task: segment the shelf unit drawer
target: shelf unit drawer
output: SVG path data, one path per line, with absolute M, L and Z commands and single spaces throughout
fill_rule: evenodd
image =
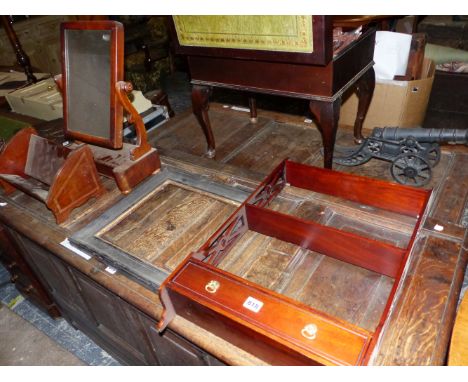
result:
M 295 353 L 295 357 L 306 355 L 310 360 L 306 362 L 328 365 L 356 365 L 360 364 L 371 337 L 370 333 L 362 329 L 328 316 L 292 301 L 285 300 L 284 296 L 276 296 L 270 291 L 266 291 L 254 284 L 248 285 L 232 275 L 222 273 L 221 271 L 192 260 L 186 264 L 174 279 L 171 288 L 171 298 L 178 301 L 177 312 L 183 312 L 187 319 L 193 319 L 192 304 L 186 303 L 191 300 L 196 300 L 198 304 L 222 314 L 223 318 L 235 313 L 230 319 L 255 331 L 255 336 L 249 335 L 235 340 L 240 347 L 247 351 L 257 352 L 258 342 L 256 336 L 264 337 L 267 332 L 286 348 Z M 216 334 L 227 335 L 216 331 L 230 330 L 225 326 L 216 329 L 217 322 L 203 321 L 202 325 Z M 268 348 L 269 357 L 281 363 L 280 356 L 272 354 L 272 348 Z M 214 293 L 208 291 L 216 282 L 219 287 Z

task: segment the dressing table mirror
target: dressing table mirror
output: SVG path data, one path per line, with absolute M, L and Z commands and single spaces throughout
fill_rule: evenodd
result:
M 121 192 L 128 193 L 140 182 L 160 168 L 160 160 L 157 150 L 148 144 L 144 125 L 141 117 L 131 103 L 127 95 L 133 90 L 131 83 L 123 82 L 124 62 L 123 57 L 124 31 L 121 23 L 113 21 L 77 21 L 61 23 L 62 67 L 62 75 L 56 76 L 55 80 L 62 91 L 64 115 L 64 132 L 66 138 L 88 143 L 91 149 L 99 173 L 107 176 L 114 177 Z M 134 124 L 136 133 L 136 145 L 123 142 L 123 115 L 124 111 L 129 122 Z

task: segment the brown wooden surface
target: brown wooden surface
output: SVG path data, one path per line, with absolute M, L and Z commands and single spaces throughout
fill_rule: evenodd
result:
M 185 256 L 190 251 L 203 243 L 224 221 L 235 208 L 236 204 L 229 200 L 224 200 L 173 182 L 166 182 L 141 203 L 134 205 L 131 209 L 123 218 L 101 231 L 99 237 L 146 263 L 167 271 L 171 272 Z
M 394 76 L 394 80 L 405 81 L 417 80 L 421 79 L 423 64 L 426 41 L 426 35 L 423 33 L 414 33 L 412 37 L 406 73 L 405 75 L 398 76 Z
M 466 102 L 468 98 L 468 73 L 462 73 L 446 72 L 435 70 L 434 80 L 423 125 L 428 128 L 445 128 L 468 129 L 468 110 Z
M 114 178 L 115 182 L 122 193 L 127 194 L 135 187 L 145 179 L 158 170 L 161 166 L 159 154 L 157 150 L 151 147 L 147 153 L 135 160 L 132 159 L 132 153 L 139 147 L 129 143 L 123 143 L 122 148 L 118 150 L 109 149 L 102 147 L 91 145 L 90 146 L 97 169 L 100 174 Z
M 316 192 L 338 197 L 355 202 L 398 213 L 414 217 L 418 216 L 422 211 L 423 206 L 427 203 L 427 191 L 415 188 L 398 185 L 394 183 L 384 182 L 374 179 L 352 175 L 342 172 L 333 172 L 315 167 L 307 166 L 294 162 L 286 162 L 287 181 L 293 186 Z M 378 194 L 378 198 L 370 196 Z
M 462 277 L 465 271 L 466 250 L 460 245 L 451 248 L 456 262 L 447 266 L 453 285 L 438 296 L 439 304 L 429 308 L 434 321 L 422 320 L 416 324 L 416 328 L 406 328 L 404 315 L 400 316 L 400 307 L 392 310 L 389 323 L 385 329 L 382 343 L 378 346 L 370 363 L 377 364 L 442 364 L 446 353 L 451 324 Z M 311 145 L 304 145 L 303 133 L 314 134 L 313 130 L 307 129 L 307 125 L 291 116 L 292 125 L 275 124 L 261 130 L 232 153 L 219 160 L 221 164 L 212 166 L 224 172 L 234 173 L 243 167 L 265 174 L 271 171 L 278 162 L 278 156 L 298 158 L 303 162 L 320 164 L 321 158 L 318 152 L 317 138 L 311 140 Z M 434 170 L 434 176 L 427 188 L 434 188 L 436 195 L 432 204 L 432 215 L 438 215 L 436 221 L 441 224 L 449 218 L 455 228 L 446 231 L 445 240 L 463 241 L 466 230 L 460 227 L 463 208 L 467 197 L 465 184 L 467 177 L 462 173 L 458 178 L 459 170 L 466 168 L 466 149 L 458 148 L 456 155 L 444 150 L 440 163 Z M 361 296 L 361 301 L 367 303 L 368 309 L 356 309 L 357 300 L 347 297 L 341 300 L 344 304 L 342 308 L 328 307 L 330 313 L 360 322 L 370 328 L 374 328 L 393 283 L 385 279 L 370 275 L 361 279 L 362 287 L 349 288 L 349 282 L 345 279 L 340 287 L 345 296 Z M 407 244 L 406 223 L 391 216 L 381 217 L 384 227 L 375 227 L 375 219 L 368 217 L 368 225 L 363 226 L 342 216 L 342 211 L 338 204 L 332 204 L 338 211 L 328 216 L 331 222 L 347 225 L 351 231 L 356 229 L 387 238 L 394 237 L 397 242 Z M 315 296 L 315 306 L 323 309 L 337 294 L 326 294 L 331 291 L 323 276 L 311 276 L 306 273 L 301 280 L 299 271 L 293 281 L 284 291 L 291 290 L 293 296 L 299 296 L 304 282 L 310 280 L 310 287 L 302 292 L 304 297 Z M 243 278 L 253 264 L 250 277 L 259 276 L 254 281 L 268 283 L 270 274 L 279 286 L 284 278 L 276 276 L 285 268 L 284 256 L 271 251 L 279 261 L 270 263 L 268 268 L 260 268 L 254 258 L 247 262 L 238 257 L 230 260 L 232 266 L 236 265 Z M 371 161 L 360 167 L 337 167 L 343 171 L 391 181 L 387 162 Z M 408 289 L 408 272 L 415 272 L 425 279 L 427 272 L 420 267 L 419 260 L 423 252 L 418 240 L 418 250 L 411 256 L 404 287 L 397 291 L 398 301 L 406 294 L 414 295 L 416 301 L 419 292 Z M 307 261 L 321 267 L 331 280 L 336 280 L 337 275 L 347 274 L 345 268 L 333 267 L 333 271 L 325 271 L 331 266 L 316 256 L 298 257 L 291 265 Z M 419 343 L 425 323 L 429 323 L 432 331 L 437 333 L 430 346 L 423 346 Z M 161 142 L 161 151 L 181 160 L 189 158 L 173 147 L 166 146 Z M 186 121 L 185 129 L 189 130 L 195 121 L 189 116 L 181 116 L 173 133 L 182 130 L 182 120 Z M 400 340 L 409 344 L 407 348 L 391 340 L 387 342 L 386 338 L 396 338 L 407 329 L 413 334 Z M 336 138 L 346 146 L 351 140 L 350 131 L 344 131 Z M 231 115 L 230 121 L 239 120 L 237 127 L 242 125 L 243 112 L 230 111 Z M 257 251 L 269 247 L 259 239 L 250 241 Z M 412 302 L 406 302 L 406 308 L 416 314 L 421 309 Z M 269 147 L 271 141 L 284 134 L 282 145 Z M 221 109 L 212 107 L 211 116 L 219 113 L 216 117 L 222 125 Z M 317 206 L 310 211 L 323 218 L 324 207 Z M 346 210 L 352 217 L 356 213 L 362 217 L 364 212 Z M 259 112 L 259 119 L 270 114 Z M 396 230 L 392 235 L 388 235 L 388 228 Z M 323 287 L 314 283 L 323 279 Z M 224 150 L 225 144 L 218 147 Z M 326 200 L 327 205 L 334 201 Z M 202 165 L 209 166 L 205 160 Z M 361 315 L 367 311 L 367 317 Z M 232 158 L 239 158 L 235 163 Z M 393 335 L 389 334 L 388 330 L 393 331 Z M 237 165 L 233 170 L 231 164 Z
M 6 228 L 0 226 L 0 260 L 11 275 L 10 281 L 15 283 L 15 285 L 22 294 L 40 308 L 49 314 L 52 318 L 60 317 L 60 313 L 55 304 L 47 292 L 21 254 L 21 250 L 12 239 Z
M 247 216 L 249 220 L 249 228 L 259 233 L 294 244 L 361 267 L 373 271 L 395 278 L 405 251 L 390 245 L 373 240 L 364 238 L 354 234 L 298 219 L 272 211 L 264 210 L 254 206 L 247 206 Z
M 448 363 L 449 366 L 468 366 L 468 294 L 465 295 L 458 309 L 456 319 L 451 338 L 450 350 L 449 354 Z
M 130 158 L 135 161 L 151 150 L 151 146 L 148 144 L 146 130 L 142 118 L 130 101 L 128 94 L 132 92 L 133 88 L 131 83 L 122 81 L 118 81 L 115 85 L 115 90 L 117 98 L 125 111 L 127 116 L 127 120 L 129 124 L 133 124 L 136 135 L 136 143 L 130 154 Z M 118 133 L 120 134 L 120 129 Z
M 306 364 L 360 364 L 369 342 L 370 334 L 360 328 L 310 310 L 306 311 L 291 303 L 286 303 L 278 296 L 262 290 L 251 284 L 249 288 L 244 288 L 242 279 L 233 277 L 227 273 L 220 273 L 212 267 L 206 267 L 200 262 L 194 260 L 185 264 L 174 279 L 174 283 L 169 292 L 172 295 L 179 292 L 179 296 L 189 296 L 191 306 L 199 304 L 203 313 L 194 318 L 196 323 L 223 337 L 228 336 L 229 340 L 244 349 L 249 350 L 261 358 L 273 364 L 297 365 Z M 243 309 L 238 316 L 235 312 L 249 296 L 265 303 L 259 314 Z M 302 327 L 314 322 L 319 328 L 316 340 L 311 341 L 300 335 Z M 173 301 L 181 315 L 192 320 L 192 309 L 183 303 L 177 303 L 180 297 L 176 297 Z M 215 297 L 205 290 L 205 285 L 212 279 L 219 281 L 221 286 Z M 225 308 L 229 309 L 231 321 L 226 321 L 223 317 Z M 252 330 L 261 321 L 261 330 Z M 215 311 L 216 320 L 206 320 L 211 318 Z M 246 336 L 255 339 L 252 341 L 246 340 Z M 275 328 L 273 335 L 268 328 Z M 328 339 L 334 338 L 335 342 Z
M 459 292 L 466 266 L 466 229 L 461 226 L 462 211 L 467 199 L 464 170 L 468 165 L 468 156 L 464 147 L 457 147 L 456 153 L 443 150 L 441 160 L 428 187 L 436 190 L 431 211 L 433 223 L 422 230 L 404 276 L 404 285 L 397 293 L 397 302 L 392 310 L 381 341 L 376 348 L 370 364 L 408 365 L 444 364 Z M 319 133 L 299 117 L 274 114 L 282 123 L 272 122 L 270 113 L 258 110 L 259 126 L 248 124 L 248 114 L 223 108 L 213 104 L 209 112 L 215 125 L 214 134 L 220 137 L 218 149 L 225 153 L 217 162 L 199 157 L 203 151 L 204 137 L 199 133 L 197 123 L 189 110 L 150 135 L 163 155 L 163 163 L 175 164 L 181 168 L 229 184 L 252 188 L 283 159 L 287 156 L 306 163 L 321 163 Z M 357 271 L 349 265 L 275 240 L 270 244 L 258 235 L 247 240 L 239 250 L 233 249 L 230 253 L 244 256 L 226 258 L 226 265 L 241 276 L 360 326 L 374 330 L 392 285 L 391 280 L 368 271 Z M 58 244 L 67 236 L 95 218 L 122 197 L 112 182 L 105 180 L 104 184 L 108 192 L 96 203 L 89 203 L 75 210 L 65 225 L 57 226 L 51 213 L 44 205 L 26 195 L 16 192 L 8 197 L 0 196 L 8 205 L 0 209 L 0 220 L 112 292 L 156 320 L 160 318 L 161 308 L 154 293 L 118 273 L 113 276 L 104 271 L 105 265 L 94 259 L 86 261 Z M 306 199 L 299 192 L 290 192 L 281 199 L 280 211 L 297 210 L 297 216 L 303 216 L 370 237 L 389 240 L 391 244 L 404 247 L 408 244 L 411 221 L 404 219 L 399 220 L 389 213 L 377 213 L 349 203 L 340 203 L 333 198 L 324 199 L 314 196 Z M 229 364 L 263 364 L 259 359 L 177 316 L 170 328 Z M 388 163 L 374 160 L 353 169 L 339 166 L 344 171 L 391 181 Z M 341 129 L 336 137 L 340 145 L 352 142 L 352 131 Z M 175 265 L 190 252 L 186 247 L 174 259 Z M 246 135 L 248 139 L 233 142 L 234 132 Z M 447 227 L 442 233 L 432 230 L 436 223 Z M 342 302 L 338 305 L 332 303 L 336 299 Z
M 400 187 L 371 179 L 313 167 L 285 160 L 270 173 L 257 188 L 198 251 L 189 256 L 160 286 L 160 297 L 165 308 L 162 321 L 157 325 L 160 330 L 164 329 L 177 313 L 185 317 L 197 316 L 196 323 L 232 342 L 232 328 L 227 330 L 222 325 L 239 327 L 243 325 L 249 328 L 249 333 L 236 339 L 236 344 L 245 350 L 252 351 L 261 358 L 276 365 L 290 363 L 290 353 L 287 357 L 288 349 L 299 357 L 297 363 L 309 364 L 310 360 L 320 363 L 366 364 L 385 324 L 410 253 L 421 222 L 428 215 L 427 204 L 431 191 Z M 350 362 L 349 354 L 341 354 L 335 350 L 324 350 L 320 345 L 321 340 L 330 343 L 341 336 L 326 329 L 317 341 L 308 342 L 309 348 L 296 349 L 294 331 L 298 337 L 300 328 L 292 331 L 290 318 L 283 322 L 280 317 L 286 315 L 291 303 L 296 309 L 294 315 L 298 318 L 308 312 L 295 302 L 289 301 L 283 296 L 219 269 L 213 268 L 229 256 L 231 248 L 240 243 L 247 229 L 284 242 L 296 245 L 351 264 L 394 278 L 395 282 L 390 292 L 375 332 L 367 335 L 368 340 L 358 348 L 359 357 Z M 267 209 L 268 204 L 284 189 L 285 184 L 319 192 L 325 196 L 337 196 L 367 205 L 374 205 L 399 213 L 406 201 L 407 210 L 403 214 L 417 217 L 411 232 L 411 238 L 406 248 L 399 248 L 299 218 Z M 252 315 L 241 302 L 248 296 L 261 300 L 263 305 Z M 343 344 L 334 348 L 353 348 L 353 339 L 341 337 Z M 266 353 L 259 348 L 258 341 L 270 343 L 270 353 Z M 210 279 L 218 284 L 219 290 L 209 290 L 207 283 L 204 292 L 203 287 Z M 320 318 L 324 313 L 318 312 L 317 317 L 309 319 L 322 331 Z M 397 196 L 412 192 L 412 196 L 395 203 Z M 196 315 L 201 306 L 206 317 Z M 271 265 L 266 256 L 261 264 Z M 380 195 L 379 203 L 375 203 L 375 195 Z M 261 339 L 252 340 L 260 334 Z M 270 317 L 275 317 L 274 325 Z M 371 344 L 369 352 L 367 343 Z

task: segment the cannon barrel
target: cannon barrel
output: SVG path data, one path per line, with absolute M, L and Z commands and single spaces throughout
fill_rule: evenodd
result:
M 468 129 L 428 129 L 419 127 L 413 128 L 405 128 L 391 127 L 379 128 L 377 127 L 373 129 L 372 137 L 393 141 L 399 141 L 411 137 L 415 138 L 419 143 L 463 143 L 468 144 Z

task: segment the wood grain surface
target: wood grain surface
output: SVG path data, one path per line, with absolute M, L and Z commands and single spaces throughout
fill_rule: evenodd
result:
M 309 306 L 341 318 L 356 325 L 362 325 L 365 329 L 374 330 L 378 323 L 393 284 L 393 279 L 343 262 L 280 240 L 257 233 L 249 230 L 220 264 L 221 268 L 274 291 L 282 293 Z M 375 223 L 378 215 L 374 215 L 374 224 L 366 223 L 334 211 L 332 207 L 321 204 L 316 201 L 286 198 L 281 197 L 274 200 L 273 210 L 304 218 L 372 238 L 379 239 L 384 236 L 387 243 L 397 246 L 404 247 L 409 242 L 409 235 L 404 232 L 388 229 Z
M 448 363 L 449 366 L 468 366 L 468 294 L 465 295 L 458 309 L 456 320 L 451 338 L 451 342 Z
M 141 260 L 167 271 L 171 272 L 188 253 L 195 250 L 210 236 L 235 208 L 235 203 L 228 200 L 222 200 L 211 195 L 170 182 L 166 182 L 155 192 L 141 203 L 133 207 L 122 219 L 103 230 L 99 236 L 104 240 Z
M 468 151 L 457 148 L 457 152 L 443 151 L 428 188 L 434 188 L 435 196 L 431 209 L 431 224 L 424 227 L 419 234 L 388 322 L 376 347 L 370 364 L 378 365 L 440 365 L 445 363 L 461 285 L 466 267 L 468 240 L 461 220 L 467 197 Z M 250 124 L 248 113 L 225 109 L 213 103 L 209 112 L 217 142 L 217 153 L 222 155 L 214 161 L 202 157 L 206 142 L 191 111 L 181 114 L 150 137 L 163 155 L 163 166 L 169 162 L 194 173 L 245 189 L 251 189 L 286 156 L 306 163 L 322 165 L 320 135 L 310 124 L 302 123 L 300 118 L 281 115 L 283 123 L 272 122 L 271 113 L 259 109 L 257 126 Z M 369 330 L 374 330 L 393 283 L 392 279 L 265 236 L 248 232 L 220 265 L 230 272 Z M 56 226 L 51 211 L 29 196 L 16 192 L 9 197 L 0 195 L 9 205 L 0 209 L 0 221 L 22 233 L 156 320 L 160 319 L 161 307 L 155 294 L 121 274 L 111 275 L 104 271 L 105 265 L 95 259 L 85 261 L 59 245 L 60 241 L 93 220 L 123 197 L 109 179 L 102 179 L 108 192 L 96 203 L 89 203 L 75 210 L 66 225 Z M 137 208 L 103 234 L 118 237 L 125 232 L 135 236 L 141 248 L 160 248 L 132 231 L 141 216 L 151 233 L 161 237 L 162 253 L 144 253 L 147 258 L 170 270 L 177 266 L 190 251 L 189 247 L 205 241 L 217 224 L 225 220 L 222 215 L 235 207 L 215 198 L 204 204 L 206 196 L 176 185 L 166 185 L 168 189 L 151 195 L 155 199 Z M 411 219 L 399 220 L 391 214 L 362 208 L 352 203 L 341 203 L 333 198 L 305 197 L 291 188 L 285 191 L 274 209 L 386 242 L 401 248 L 408 244 Z M 169 327 L 229 364 L 261 364 L 260 360 L 178 316 Z M 347 172 L 391 181 L 388 162 L 373 160 L 362 166 L 338 169 Z M 160 213 L 165 206 L 157 200 L 168 199 L 171 194 L 184 206 L 172 213 L 166 221 Z M 352 141 L 352 130 L 339 129 L 336 143 L 345 145 Z M 184 228 L 179 224 L 189 212 L 202 210 L 202 214 Z M 449 227 L 440 233 L 431 229 L 436 223 Z M 185 229 L 194 239 L 188 242 L 184 237 Z M 205 218 L 211 228 L 203 230 Z M 230 123 L 229 128 L 222 130 L 225 123 Z M 166 235 L 170 232 L 174 233 L 173 239 Z M 120 241 L 120 245 L 126 245 L 120 236 Z

